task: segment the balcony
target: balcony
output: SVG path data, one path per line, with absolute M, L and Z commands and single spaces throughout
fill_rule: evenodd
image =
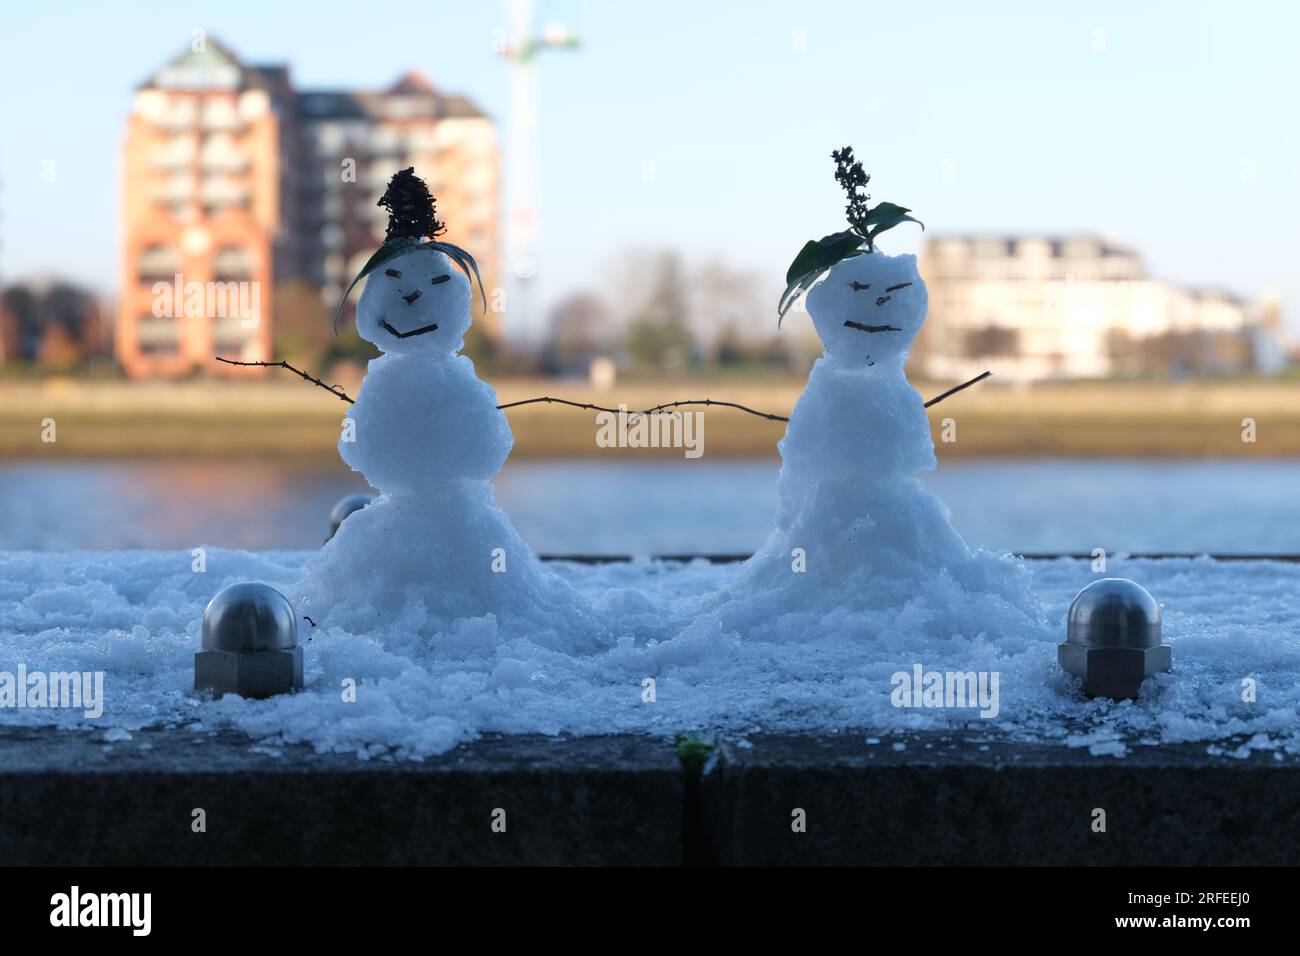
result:
M 198 154 L 196 139 L 191 136 L 174 136 L 164 145 L 156 147 L 149 152 L 148 166 L 156 170 L 173 170 L 185 168 L 193 164 Z
M 246 204 L 250 197 L 249 189 L 233 178 L 222 176 L 214 176 L 204 178 L 198 195 L 205 207 L 215 207 L 238 206 Z
M 218 250 L 213 260 L 213 274 L 216 281 L 223 282 L 252 280 L 254 272 L 254 259 L 250 251 L 245 248 L 236 246 L 227 246 Z
M 198 112 L 197 105 L 193 99 L 184 98 L 174 100 L 163 109 L 157 111 L 152 117 L 156 126 L 161 129 L 169 131 L 188 131 L 194 128 L 198 120 Z
M 205 132 L 221 131 L 232 132 L 238 131 L 244 128 L 243 122 L 239 116 L 234 103 L 223 99 L 217 99 L 206 102 L 202 110 L 200 125 Z
M 223 317 L 215 318 L 212 325 L 212 336 L 213 346 L 216 352 L 223 355 L 240 354 L 253 338 L 255 328 L 245 327 L 242 320 L 238 317 Z
M 201 165 L 205 173 L 238 173 L 246 171 L 250 165 L 249 157 L 237 146 L 233 138 L 227 135 L 218 135 L 207 138 L 199 155 Z
M 191 175 L 182 173 L 171 176 L 151 190 L 151 198 L 156 202 L 166 204 L 189 203 L 193 198 L 196 186 L 196 179 Z
M 166 355 L 179 353 L 180 339 L 180 330 L 178 320 L 170 317 L 160 318 L 147 313 L 138 319 L 136 332 L 137 348 L 140 354 L 157 355 Z
M 141 251 L 137 263 L 137 275 L 139 283 L 150 286 L 157 281 L 172 282 L 177 274 L 181 273 L 181 259 L 177 251 L 165 245 L 152 245 Z

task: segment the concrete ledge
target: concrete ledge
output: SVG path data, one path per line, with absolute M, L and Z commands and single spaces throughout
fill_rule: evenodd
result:
M 317 754 L 307 747 L 284 747 L 280 757 L 250 749 L 252 742 L 234 735 L 211 737 L 178 731 L 142 731 L 106 752 L 99 734 L 8 728 L 0 730 L 0 861 L 8 865 L 334 865 L 581 864 L 668 865 L 682 860 L 682 778 L 674 750 L 662 740 L 630 736 L 561 739 L 536 736 L 483 739 L 422 763 L 362 761 L 351 755 Z M 191 833 L 192 809 L 206 810 L 207 833 Z M 491 831 L 493 809 L 506 810 L 506 833 Z
M 1257 753 L 1245 760 L 1207 756 L 1204 743 L 1146 748 L 1132 744 L 1126 757 L 1097 757 L 1082 749 L 1050 744 L 979 743 L 939 734 L 882 737 L 879 744 L 864 745 L 866 734 L 829 736 L 761 736 L 748 748 L 723 743 L 716 763 L 700 782 L 701 807 L 710 858 L 724 864 L 960 865 L 1263 866 L 1300 864 L 1300 760 Z M 792 812 L 799 807 L 807 814 L 807 832 L 792 833 Z M 1106 833 L 1092 832 L 1093 808 L 1106 810 Z
M 532 736 L 484 738 L 422 763 L 378 761 L 284 746 L 276 756 L 240 736 L 149 730 L 107 748 L 99 733 L 11 727 L 0 729 L 0 864 L 9 865 L 382 865 L 541 864 L 671 865 L 679 863 L 901 865 L 1300 865 L 1300 760 L 1256 753 L 1246 760 L 1208 756 L 1202 743 L 1154 748 L 1131 744 L 1126 758 L 1101 757 L 1056 744 L 1014 744 L 941 734 L 921 734 L 866 744 L 867 733 L 754 736 L 748 745 L 721 741 L 701 773 L 682 767 L 672 740 L 629 736 L 562 738 Z M 207 833 L 190 832 L 193 809 L 206 810 Z M 1106 833 L 1091 832 L 1094 807 L 1106 810 Z M 506 809 L 506 833 L 490 829 L 494 808 Z M 807 832 L 791 832 L 793 809 L 806 812 Z

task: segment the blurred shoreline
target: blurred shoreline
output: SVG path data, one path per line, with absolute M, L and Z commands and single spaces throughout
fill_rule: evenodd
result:
M 993 379 L 953 396 L 930 409 L 932 431 L 939 458 L 1198 458 L 1271 459 L 1300 457 L 1300 384 L 1274 381 L 1096 382 L 1011 387 Z M 336 443 L 347 404 L 285 372 L 284 379 L 235 382 L 200 380 L 177 383 L 96 382 L 62 378 L 0 382 L 0 460 L 271 458 L 337 461 Z M 509 378 L 491 381 L 502 404 L 542 395 L 635 409 L 678 400 L 707 398 L 738 403 L 787 416 L 805 385 L 805 379 L 684 378 L 626 382 L 600 392 L 584 381 Z M 682 458 L 682 449 L 599 448 L 595 412 L 539 403 L 507 411 L 515 437 L 514 457 L 530 459 L 599 459 L 616 461 Z M 786 426 L 727 408 L 706 410 L 704 457 L 773 458 Z M 924 397 L 935 396 L 953 383 L 913 382 Z M 942 441 L 945 418 L 955 421 L 956 441 Z M 1256 441 L 1243 441 L 1244 418 L 1255 421 Z M 55 442 L 42 441 L 48 419 L 53 419 Z M 343 380 L 344 389 L 355 397 L 360 383 Z

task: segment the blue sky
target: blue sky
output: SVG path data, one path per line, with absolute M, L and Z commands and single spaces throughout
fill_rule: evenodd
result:
M 1300 330 L 1300 245 L 1293 235 L 1300 218 L 1300 5 L 1288 2 L 998 3 L 733 2 L 664 0 L 651 4 L 538 1 L 538 24 L 561 19 L 585 41 L 582 49 L 542 61 L 541 146 L 544 299 L 600 279 L 618 249 L 667 245 L 763 272 L 775 295 L 790 259 L 806 239 L 840 228 L 842 205 L 828 153 L 852 143 L 872 174 L 872 196 L 912 206 L 932 231 L 1098 231 L 1138 246 L 1153 274 L 1185 283 L 1223 285 L 1249 295 L 1281 293 L 1292 328 Z M 173 3 L 8 5 L 0 42 L 0 277 L 58 271 L 111 291 L 116 280 L 121 139 L 132 87 L 204 28 L 249 61 L 288 61 L 298 86 L 380 88 L 411 67 L 422 69 L 446 90 L 466 93 L 496 118 L 505 116 L 507 70 L 492 50 L 492 31 L 508 21 L 495 2 Z M 900 226 L 890 251 L 916 248 L 920 232 Z M 40 180 L 46 158 L 57 162 L 55 183 Z M 646 160 L 654 162 L 655 181 L 642 181 Z

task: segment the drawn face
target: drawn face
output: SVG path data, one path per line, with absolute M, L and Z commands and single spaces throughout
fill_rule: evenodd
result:
M 842 260 L 808 293 L 807 307 L 827 354 L 843 364 L 859 367 L 901 362 L 924 322 L 928 297 L 913 255 L 887 256 L 878 251 Z
M 388 262 L 368 275 L 357 309 L 357 329 L 362 338 L 389 354 L 449 355 L 459 350 L 470 323 L 470 284 L 465 275 L 443 253 L 414 250 Z

